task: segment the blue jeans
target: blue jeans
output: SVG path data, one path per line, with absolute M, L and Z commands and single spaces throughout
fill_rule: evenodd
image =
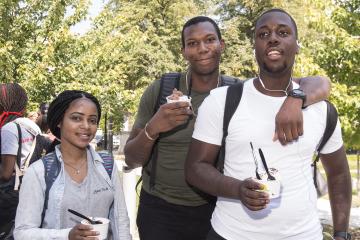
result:
M 139 206 L 137 218 L 137 223 L 139 234 L 141 240 L 205 240 L 208 233 L 211 227 L 210 220 L 215 205 L 210 203 L 195 207 L 178 205 L 169 203 L 162 199 L 152 195 L 141 189 Z

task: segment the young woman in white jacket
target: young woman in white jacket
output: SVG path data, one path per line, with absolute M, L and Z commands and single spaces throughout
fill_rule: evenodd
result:
M 20 192 L 20 196 L 15 223 L 14 237 L 18 240 L 29 239 L 37 240 L 44 239 L 99 239 L 99 232 L 93 230 L 91 226 L 80 223 L 82 219 L 70 213 L 67 209 L 72 209 L 88 216 L 109 218 L 110 223 L 108 239 L 123 240 L 130 240 L 129 222 L 121 183 L 114 163 L 111 178 L 103 164 L 103 159 L 88 145 L 95 136 L 101 114 L 101 109 L 98 100 L 90 94 L 82 91 L 71 90 L 63 92 L 56 97 L 50 105 L 48 112 L 48 123 L 51 131 L 61 142 L 54 147 L 53 157 L 59 164 L 59 172 L 49 191 L 48 202 L 44 217 L 42 217 L 44 206 L 46 186 L 44 162 L 40 160 L 31 165 L 24 177 Z

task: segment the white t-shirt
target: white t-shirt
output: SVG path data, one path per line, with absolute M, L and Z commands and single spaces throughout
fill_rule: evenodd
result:
M 23 166 L 25 158 L 29 155 L 35 135 L 41 133 L 40 128 L 31 120 L 27 118 L 19 118 L 14 121 L 20 124 L 21 132 L 22 136 L 21 140 L 22 144 L 21 155 L 21 163 Z M 10 122 L 6 124 L 1 128 L 1 155 L 13 155 L 17 156 L 18 148 L 19 144 L 18 143 L 18 131 L 15 122 Z
M 311 170 L 311 163 L 313 154 L 324 132 L 326 121 L 326 102 L 321 102 L 310 106 L 303 110 L 304 128 L 304 134 L 295 142 L 282 146 L 279 141 L 273 142 L 272 140 L 275 128 L 275 117 L 283 102 L 286 97 L 271 97 L 258 92 L 253 85 L 253 80 L 245 81 L 243 93 L 240 103 L 229 124 L 225 156 L 224 175 L 243 180 L 250 177 L 255 177 L 255 165 L 250 145 L 252 141 L 259 162 L 258 148 L 262 149 L 269 168 L 276 168 L 279 172 L 281 179 L 281 196 L 271 200 L 266 209 L 259 211 L 251 211 L 241 204 L 240 200 L 230 199 L 219 197 L 211 221 L 214 230 L 223 237 L 229 240 L 264 239 L 284 239 L 299 240 L 322 239 L 322 232 L 316 208 L 317 195 L 313 182 Z M 210 95 L 206 98 L 199 109 L 194 131 L 193 138 L 210 144 L 221 145 L 222 134 L 223 116 L 227 87 L 222 87 L 211 91 Z M 335 132 L 324 147 L 322 153 L 331 153 L 339 149 L 343 144 L 339 121 Z M 258 165 L 262 167 L 261 160 Z M 298 84 L 294 83 L 295 89 Z

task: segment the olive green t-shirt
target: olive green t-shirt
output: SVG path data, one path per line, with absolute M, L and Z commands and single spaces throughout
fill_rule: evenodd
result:
M 184 166 L 195 123 L 196 117 L 192 116 L 187 124 L 180 126 L 166 134 L 160 138 L 157 145 L 158 149 L 158 154 L 156 170 L 155 184 L 154 189 L 150 190 L 149 184 L 150 178 L 149 173 L 151 169 L 151 160 L 143 173 L 143 188 L 146 192 L 163 199 L 170 203 L 187 206 L 198 206 L 206 203 L 207 200 L 204 194 L 193 188 L 185 181 L 184 170 Z M 155 80 L 145 91 L 140 102 L 137 116 L 133 128 L 144 128 L 145 124 L 152 118 L 155 105 L 160 89 L 160 80 Z M 191 90 L 192 106 L 196 116 L 198 108 L 205 98 L 208 96 L 209 92 L 201 93 Z M 179 90 L 185 94 L 188 92 L 185 79 L 185 74 L 182 74 L 179 84 Z

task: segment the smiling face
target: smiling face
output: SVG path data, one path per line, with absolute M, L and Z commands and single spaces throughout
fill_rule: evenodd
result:
M 214 26 L 209 22 L 199 22 L 184 29 L 184 41 L 185 45 L 182 50 L 182 53 L 185 59 L 189 62 L 191 67 L 191 71 L 197 74 L 202 75 L 208 75 L 213 73 L 218 70 L 222 51 L 224 50 L 224 41 L 219 39 L 216 31 Z
M 61 136 L 61 144 L 71 145 L 81 149 L 85 149 L 94 137 L 96 133 L 98 124 L 98 114 L 96 106 L 92 101 L 86 98 L 78 98 L 71 103 L 66 111 L 62 120 L 58 126 L 60 128 Z
M 257 22 L 255 29 L 255 48 L 257 61 L 261 70 L 271 73 L 281 73 L 291 69 L 294 63 L 295 56 L 298 51 L 298 47 L 296 41 L 296 32 L 295 27 L 289 16 L 282 12 L 269 12 L 260 17 L 260 18 Z

